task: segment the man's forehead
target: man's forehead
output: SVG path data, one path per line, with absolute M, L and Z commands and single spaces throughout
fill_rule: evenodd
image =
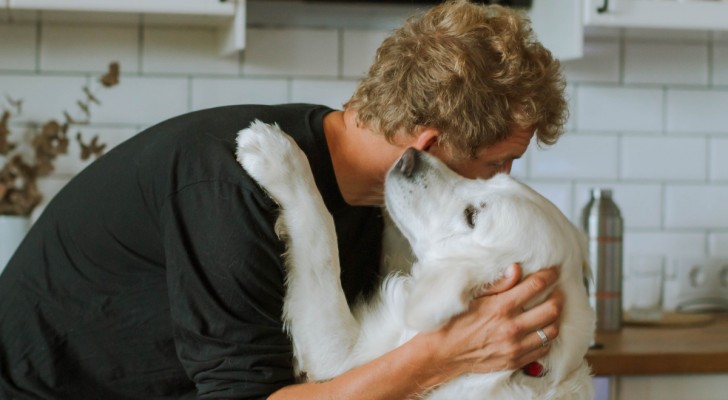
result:
M 535 130 L 531 128 L 521 128 L 519 129 L 514 129 L 508 137 L 490 146 L 481 148 L 477 153 L 477 158 L 511 159 L 521 157 L 527 149 L 535 132 Z

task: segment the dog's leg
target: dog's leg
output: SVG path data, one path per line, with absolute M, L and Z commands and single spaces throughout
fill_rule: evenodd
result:
M 335 229 L 333 218 L 327 210 L 317 189 L 307 158 L 291 137 L 282 132 L 277 125 L 268 125 L 256 120 L 250 127 L 238 133 L 238 160 L 245 170 L 280 204 L 281 212 L 275 228 L 287 242 L 286 264 L 287 272 L 287 287 L 284 304 L 283 318 L 292 340 L 299 371 L 307 373 L 309 379 L 321 379 L 337 375 L 347 369 L 347 358 L 357 337 L 359 327 L 348 306 L 340 281 L 340 270 Z

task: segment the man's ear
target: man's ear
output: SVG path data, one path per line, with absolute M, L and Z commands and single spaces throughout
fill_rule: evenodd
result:
M 416 148 L 418 150 L 428 152 L 430 151 L 432 147 L 437 145 L 438 137 L 440 133 L 438 130 L 431 128 L 424 128 L 424 130 L 418 134 L 414 143 L 412 147 Z

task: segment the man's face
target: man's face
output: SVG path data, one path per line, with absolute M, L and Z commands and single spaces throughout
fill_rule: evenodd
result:
M 526 151 L 535 132 L 535 128 L 514 128 L 507 138 L 491 146 L 482 148 L 478 150 L 474 159 L 458 161 L 453 160 L 445 154 L 442 149 L 435 147 L 431 148 L 429 152 L 444 161 L 449 167 L 462 176 L 472 179 L 479 178 L 486 179 L 491 177 L 500 172 L 510 173 L 513 161 L 520 158 Z

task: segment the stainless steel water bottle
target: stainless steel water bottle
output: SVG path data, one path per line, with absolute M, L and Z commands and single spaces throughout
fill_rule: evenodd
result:
M 619 209 L 612 198 L 612 191 L 608 189 L 592 189 L 590 201 L 583 209 L 581 219 L 582 226 L 588 237 L 589 262 L 591 266 L 594 283 L 589 289 L 591 305 L 595 308 L 597 316 L 597 331 L 615 331 L 621 329 L 622 317 L 622 280 L 623 258 L 623 220 Z

